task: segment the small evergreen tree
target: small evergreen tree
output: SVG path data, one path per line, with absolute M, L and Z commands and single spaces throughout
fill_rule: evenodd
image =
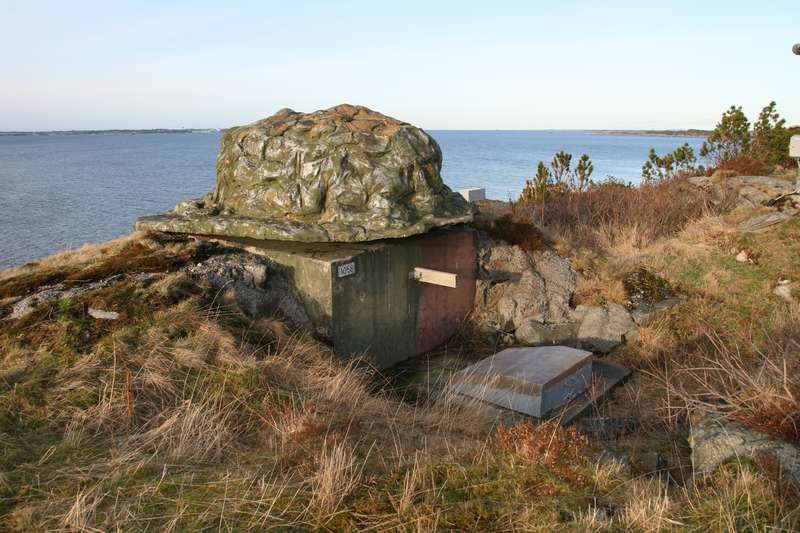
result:
M 535 176 L 535 180 L 537 192 L 541 205 L 541 221 L 543 227 L 544 225 L 544 206 L 548 190 L 548 186 L 550 182 L 551 175 L 550 171 L 544 163 L 540 161 L 537 167 L 537 172 Z
M 572 175 L 573 188 L 580 192 L 587 190 L 590 184 L 590 178 L 594 169 L 593 164 L 587 154 L 583 154 L 579 160 Z
M 689 175 L 696 174 L 705 170 L 703 166 L 697 166 L 697 158 L 692 147 L 687 142 L 683 145 L 672 152 L 662 157 L 658 156 L 655 149 L 651 148 L 648 159 L 642 167 L 642 178 L 645 183 L 654 183 L 670 179 L 678 175 Z
M 791 134 L 785 125 L 785 119 L 781 118 L 776 109 L 776 102 L 772 100 L 760 113 L 758 120 L 754 123 L 751 147 L 751 156 L 769 165 L 788 165 L 792 163 L 788 150 Z
M 736 158 L 744 154 L 749 150 L 751 138 L 750 131 L 750 124 L 741 107 L 731 106 L 723 115 L 720 121 L 704 143 L 700 151 L 700 155 L 707 158 L 714 166 L 718 166 L 722 163 Z
M 571 164 L 572 155 L 563 151 L 559 151 L 554 157 L 550 165 L 554 184 L 560 186 L 564 181 L 565 177 L 569 176 Z

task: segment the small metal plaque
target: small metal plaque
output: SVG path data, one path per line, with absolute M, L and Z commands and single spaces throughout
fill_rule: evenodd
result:
M 349 262 L 343 264 L 337 265 L 337 274 L 338 278 L 341 278 L 353 275 L 356 273 L 356 267 L 355 262 Z

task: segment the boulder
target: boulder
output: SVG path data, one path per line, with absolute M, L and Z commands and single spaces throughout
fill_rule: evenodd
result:
M 624 306 L 616 303 L 611 303 L 604 307 L 589 306 L 581 305 L 577 306 L 573 313 L 573 318 L 580 323 L 577 334 L 578 347 L 606 354 L 636 334 L 637 326 L 630 313 Z
M 745 233 L 758 231 L 790 220 L 794 215 L 794 213 L 776 211 L 763 214 L 752 217 L 740 223 L 739 228 L 740 231 Z
M 691 430 L 689 440 L 691 448 L 691 459 L 694 472 L 699 475 L 709 474 L 721 464 L 731 459 L 744 458 L 774 462 L 796 484 L 800 487 L 800 448 L 787 442 L 753 430 L 741 424 L 708 415 L 697 414 L 692 417 Z
M 571 345 L 576 343 L 578 324 L 571 322 L 560 324 L 546 324 L 533 320 L 526 320 L 515 330 L 514 335 L 518 343 L 534 346 L 551 344 L 554 345 L 558 344 Z
M 243 252 L 236 252 L 214 256 L 202 262 L 187 268 L 187 273 L 195 279 L 206 281 L 216 292 L 218 298 L 223 301 L 227 300 L 235 303 L 248 315 L 252 317 L 272 316 L 278 314 L 287 320 L 291 326 L 312 329 L 311 320 L 282 267 L 264 257 Z
M 518 246 L 495 240 L 481 232 L 478 245 L 479 277 L 476 295 L 476 315 L 480 322 L 492 329 L 508 332 L 517 332 L 517 337 L 523 342 L 531 344 L 541 343 L 534 340 L 540 333 L 543 337 L 542 343 L 551 344 L 573 334 L 549 326 L 568 324 L 571 316 L 570 301 L 574 293 L 578 277 L 567 260 L 551 250 L 542 250 L 528 253 Z
M 435 140 L 421 129 L 360 106 L 341 105 L 309 114 L 285 109 L 270 117 L 245 126 L 231 128 L 224 133 L 217 161 L 217 179 L 215 188 L 203 198 L 181 202 L 171 213 L 139 218 L 136 229 L 221 236 L 313 242 L 351 242 L 404 237 L 425 232 L 434 227 L 472 221 L 473 211 L 469 203 L 443 183 L 441 176 L 442 152 Z

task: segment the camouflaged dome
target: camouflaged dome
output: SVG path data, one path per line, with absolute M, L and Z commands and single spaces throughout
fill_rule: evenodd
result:
M 350 242 L 402 237 L 423 233 L 434 227 L 472 221 L 472 208 L 462 197 L 445 186 L 441 177 L 442 153 L 436 141 L 421 129 L 360 106 L 340 105 L 327 110 L 304 114 L 285 109 L 266 119 L 244 126 L 231 128 L 225 132 L 217 162 L 217 184 L 204 198 L 182 202 L 168 214 L 139 218 L 136 229 L 223 236 L 315 242 Z

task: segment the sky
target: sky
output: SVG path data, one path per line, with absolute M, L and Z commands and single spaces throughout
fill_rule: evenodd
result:
M 342 103 L 360 104 L 427 129 L 630 129 L 711 128 L 729 105 L 741 105 L 751 119 L 773 99 L 790 124 L 800 123 L 800 57 L 791 53 L 792 44 L 800 41 L 800 0 L 780 1 L 537 1 L 327 1 L 258 2 L 80 1 L 0 1 L 0 131 L 131 128 L 223 128 L 263 118 L 284 107 L 308 112 Z

